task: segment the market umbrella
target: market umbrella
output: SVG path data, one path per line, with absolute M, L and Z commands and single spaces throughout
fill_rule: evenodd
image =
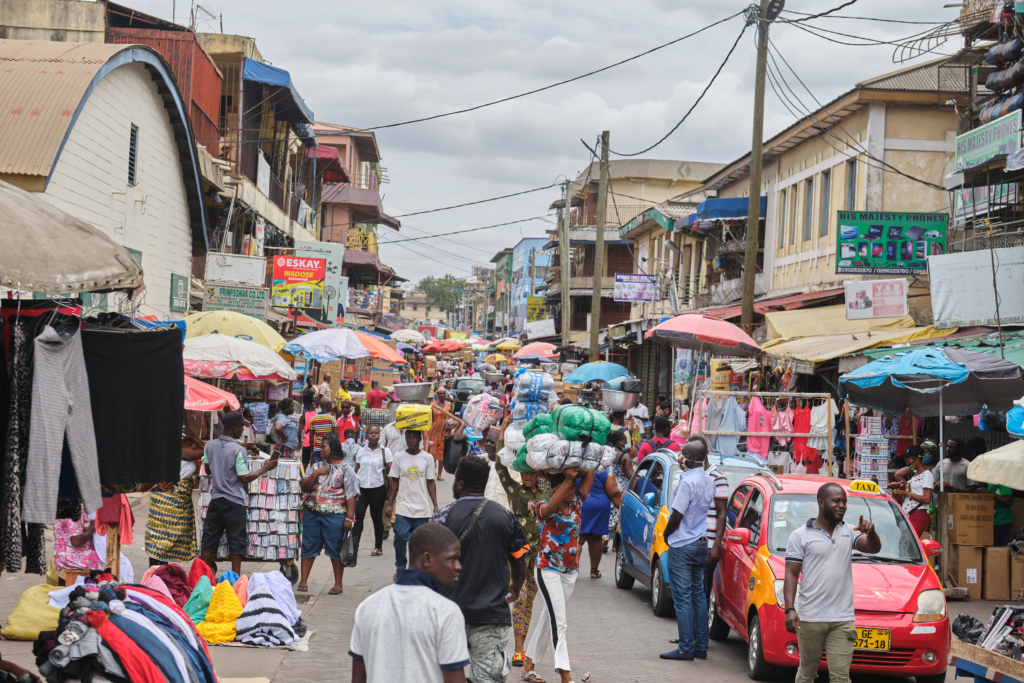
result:
M 533 342 L 524 346 L 512 356 L 517 359 L 522 356 L 531 355 L 538 355 L 543 356 L 549 359 L 558 355 L 554 344 L 542 342 Z
M 520 344 L 515 339 L 509 338 L 501 339 L 493 345 L 495 349 L 503 351 L 514 351 L 520 348 Z
M 502 354 L 488 354 L 483 360 L 484 363 L 504 363 L 510 360 Z
M 444 352 L 457 352 L 463 350 L 463 346 L 459 341 L 455 340 L 446 340 L 439 342 L 442 346 Z
M 285 346 L 282 351 L 293 356 L 303 355 L 319 362 L 327 362 L 345 358 L 353 359 L 367 357 L 374 355 L 352 329 L 345 328 L 324 329 L 297 337 Z
M 599 361 L 583 364 L 563 379 L 565 383 L 580 384 L 596 381 L 606 381 L 623 376 L 634 376 L 623 366 L 616 363 Z
M 404 352 L 411 352 L 416 353 L 416 348 L 410 344 L 402 342 L 398 342 L 396 345 L 398 350 Z
M 426 340 L 422 334 L 417 331 L 408 329 L 402 329 L 391 334 L 391 338 L 397 341 L 402 342 L 421 345 L 426 343 Z
M 1024 490 L 1024 441 L 1014 440 L 1009 443 L 997 449 L 977 456 L 968 466 L 967 475 L 971 481 L 998 484 L 1018 490 Z
M 379 339 L 363 332 L 355 331 L 356 336 L 374 358 L 383 359 L 395 364 L 405 364 L 406 362 L 402 355 Z
M 433 341 L 423 347 L 422 351 L 425 353 L 437 353 L 444 352 L 444 341 Z
M 67 294 L 92 291 L 134 290 L 143 284 L 143 271 L 129 251 L 88 222 L 52 205 L 38 193 L 30 193 L 0 180 L 0 245 L 0 285 L 13 289 L 51 294 Z
M 218 411 L 227 407 L 236 411 L 240 406 L 238 399 L 232 394 L 188 376 L 184 376 L 184 408 L 188 410 L 203 411 Z
M 263 321 L 240 313 L 229 311 L 208 311 L 189 315 L 184 319 L 187 326 L 186 333 L 186 338 L 198 337 L 216 332 L 241 339 L 252 341 L 268 348 L 275 352 L 280 352 L 286 341 L 280 334 Z
M 736 325 L 721 319 L 697 313 L 688 313 L 674 317 L 645 332 L 644 338 L 675 347 L 694 350 L 719 355 L 744 356 L 756 356 L 761 354 L 761 348 L 752 338 Z
M 210 334 L 185 339 L 183 357 L 186 375 L 202 377 L 225 377 L 237 376 L 241 379 L 292 381 L 296 379 L 297 375 L 293 368 L 276 353 L 270 349 L 254 342 L 218 333 Z

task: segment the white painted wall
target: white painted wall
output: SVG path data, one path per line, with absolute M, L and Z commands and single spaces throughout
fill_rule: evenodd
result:
M 118 243 L 141 252 L 146 291 L 139 314 L 158 314 L 163 319 L 180 319 L 185 313 L 169 313 L 171 273 L 190 276 L 192 237 L 185 186 L 169 116 L 148 71 L 140 64 L 129 64 L 117 68 L 97 85 L 77 121 L 58 161 L 44 195 L 52 204 L 95 225 Z M 132 123 L 139 128 L 136 186 L 128 187 L 130 132 Z M 112 296 L 108 308 L 116 311 Z

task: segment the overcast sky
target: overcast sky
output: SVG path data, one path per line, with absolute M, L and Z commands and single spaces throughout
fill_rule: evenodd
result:
M 743 2 L 730 0 L 573 0 L 552 3 L 538 0 L 389 0 L 385 2 L 332 2 L 325 0 L 204 0 L 203 7 L 223 16 L 224 32 L 251 36 L 268 62 L 288 70 L 318 120 L 366 128 L 447 112 L 524 92 L 608 65 L 684 35 L 743 9 Z M 592 142 L 604 128 L 611 131 L 611 150 L 637 152 L 661 138 L 687 111 L 724 58 L 744 24 L 741 16 L 692 38 L 596 76 L 493 107 L 428 122 L 376 131 L 390 183 L 383 186 L 385 212 L 395 216 L 546 186 L 562 176 L 575 177 L 590 159 L 579 138 Z M 754 30 L 750 27 L 712 89 L 684 125 L 645 157 L 728 163 L 749 150 L 755 62 Z M 847 46 L 829 42 L 791 26 L 774 25 L 772 40 L 819 100 L 825 102 L 864 79 L 897 70 L 891 45 Z M 539 220 L 459 236 L 381 247 L 381 258 L 410 280 L 449 273 L 464 277 L 473 263 L 488 265 L 493 254 L 525 237 L 542 237 L 550 224 Z M 553 189 L 483 205 L 402 219 L 403 231 L 379 230 L 382 242 L 542 216 L 559 193 Z M 943 9 L 940 0 L 861 0 L 837 13 L 843 16 L 942 22 L 956 18 L 958 9 Z M 894 41 L 928 30 L 929 26 L 822 17 L 809 25 L 881 41 Z M 769 88 L 766 101 L 766 137 L 794 121 Z M 786 10 L 815 13 L 842 4 L 843 0 L 788 0 Z M 128 0 L 129 6 L 169 19 L 173 0 Z M 187 23 L 188 0 L 177 0 L 177 21 Z M 953 53 L 958 42 L 954 37 L 938 50 Z M 212 21 L 198 30 L 220 30 Z

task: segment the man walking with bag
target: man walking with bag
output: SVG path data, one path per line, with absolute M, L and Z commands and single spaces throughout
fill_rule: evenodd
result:
M 511 512 L 499 504 L 483 498 L 491 467 L 487 458 L 470 455 L 460 459 L 455 475 L 453 494 L 457 500 L 436 513 L 431 521 L 445 525 L 459 538 L 463 568 L 457 585 L 444 593 L 461 608 L 466 624 L 466 633 L 470 656 L 470 667 L 467 678 L 475 683 L 503 682 L 511 668 L 511 662 L 505 652 L 512 624 L 509 604 L 516 600 L 525 580 L 530 548 L 521 527 Z

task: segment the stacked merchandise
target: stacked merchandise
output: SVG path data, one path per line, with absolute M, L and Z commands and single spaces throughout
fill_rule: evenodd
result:
M 519 472 L 544 471 L 559 471 L 570 468 L 575 468 L 581 471 L 600 471 L 610 466 L 614 456 L 614 448 L 605 444 L 612 425 L 603 413 L 585 407 L 572 405 L 561 405 L 549 414 L 543 414 L 531 419 L 522 432 L 522 436 L 510 429 L 505 431 L 506 446 L 501 455 L 503 464 Z M 517 443 L 523 443 L 516 451 L 510 447 Z
M 467 432 L 472 431 L 469 435 L 473 438 L 479 438 L 485 429 L 498 422 L 502 417 L 504 409 L 500 400 L 496 396 L 485 394 L 479 394 L 470 398 L 463 413 L 462 420 L 467 426 Z
M 397 407 L 395 424 L 396 428 L 402 431 L 410 430 L 415 431 L 430 431 L 432 424 L 432 408 L 428 405 L 408 403 L 402 403 Z
M 856 477 L 874 481 L 884 490 L 888 485 L 888 466 L 890 458 L 890 442 L 883 437 L 882 422 L 882 417 L 873 417 L 865 415 L 860 418 L 859 427 L 859 434 L 856 438 L 854 470 Z
M 979 638 L 976 643 L 980 647 L 1012 658 L 1016 661 L 1021 662 L 1024 651 L 1024 607 L 1011 605 L 1003 605 L 995 608 Z
M 548 413 L 551 401 L 556 395 L 554 391 L 554 381 L 551 374 L 520 369 L 515 374 L 513 380 L 513 398 L 511 406 L 513 424 L 520 429 L 524 428 L 528 422 L 537 416 Z
M 301 542 L 299 516 L 302 496 L 300 486 L 301 462 L 281 460 L 275 469 L 248 484 L 247 491 L 247 532 L 249 536 L 247 558 L 273 561 L 297 558 Z M 204 475 L 200 482 L 202 512 L 201 517 L 205 520 L 211 496 L 209 477 Z M 246 461 L 250 472 L 259 469 L 266 461 L 258 458 L 251 458 Z M 228 558 L 226 534 L 221 539 L 217 554 L 218 558 Z
M 437 371 L 437 358 L 434 356 L 426 356 L 424 360 L 425 378 L 432 379 L 436 377 Z

